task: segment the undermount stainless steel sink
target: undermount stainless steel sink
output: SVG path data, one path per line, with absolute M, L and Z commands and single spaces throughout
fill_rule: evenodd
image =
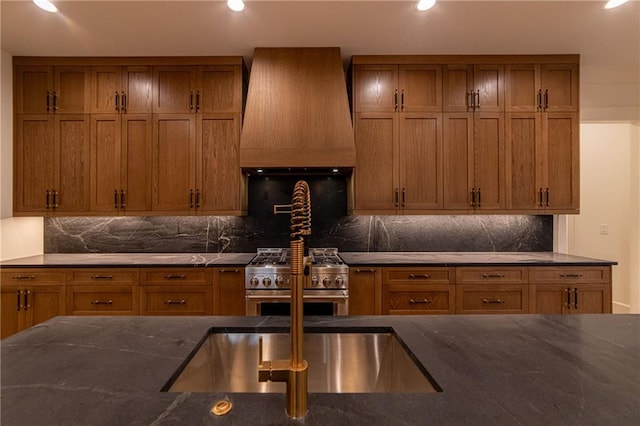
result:
M 304 332 L 304 358 L 309 362 L 309 374 L 308 389 L 310 393 L 428 393 L 442 391 L 425 368 L 417 363 L 392 330 L 383 332 Z M 286 385 L 280 382 L 258 382 L 258 339 L 263 336 L 263 359 L 288 359 L 290 354 L 290 333 L 260 333 L 230 332 L 212 332 L 204 340 L 200 347 L 195 350 L 193 355 L 173 376 L 162 390 L 172 392 L 284 393 Z

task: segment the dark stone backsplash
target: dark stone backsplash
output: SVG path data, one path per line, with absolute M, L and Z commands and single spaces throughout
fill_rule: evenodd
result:
M 249 185 L 249 215 L 244 217 L 226 216 L 127 217 L 65 217 L 45 219 L 44 242 L 44 253 L 228 253 L 255 252 L 258 247 L 288 247 L 290 215 L 286 214 L 273 215 L 273 204 L 290 204 L 290 195 L 297 178 L 282 176 L 251 178 Z M 307 238 L 308 247 L 336 247 L 341 251 L 395 251 L 512 252 L 553 251 L 553 216 L 488 215 L 445 216 L 347 216 L 346 178 L 317 176 L 307 178 L 311 189 L 312 207 L 312 235 Z

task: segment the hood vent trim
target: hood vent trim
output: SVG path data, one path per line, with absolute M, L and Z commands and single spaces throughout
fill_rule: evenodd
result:
M 355 147 L 344 71 L 339 48 L 256 48 L 252 66 L 240 146 L 240 165 L 241 169 L 274 168 L 286 169 L 323 168 L 355 168 Z

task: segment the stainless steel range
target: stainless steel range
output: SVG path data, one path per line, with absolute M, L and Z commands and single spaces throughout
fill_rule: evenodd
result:
M 245 269 L 245 284 L 246 314 L 251 316 L 272 315 L 288 315 L 290 311 L 290 271 L 289 248 L 260 248 L 254 258 Z M 305 273 L 303 297 L 304 301 L 304 313 L 308 315 L 348 315 L 348 268 L 339 256 L 336 248 L 313 248 L 309 250 L 311 265 L 308 275 Z

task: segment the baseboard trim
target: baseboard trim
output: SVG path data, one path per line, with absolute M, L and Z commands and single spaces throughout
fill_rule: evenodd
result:
M 627 314 L 631 312 L 631 306 L 620 302 L 613 301 L 612 304 L 612 313 L 616 313 Z

